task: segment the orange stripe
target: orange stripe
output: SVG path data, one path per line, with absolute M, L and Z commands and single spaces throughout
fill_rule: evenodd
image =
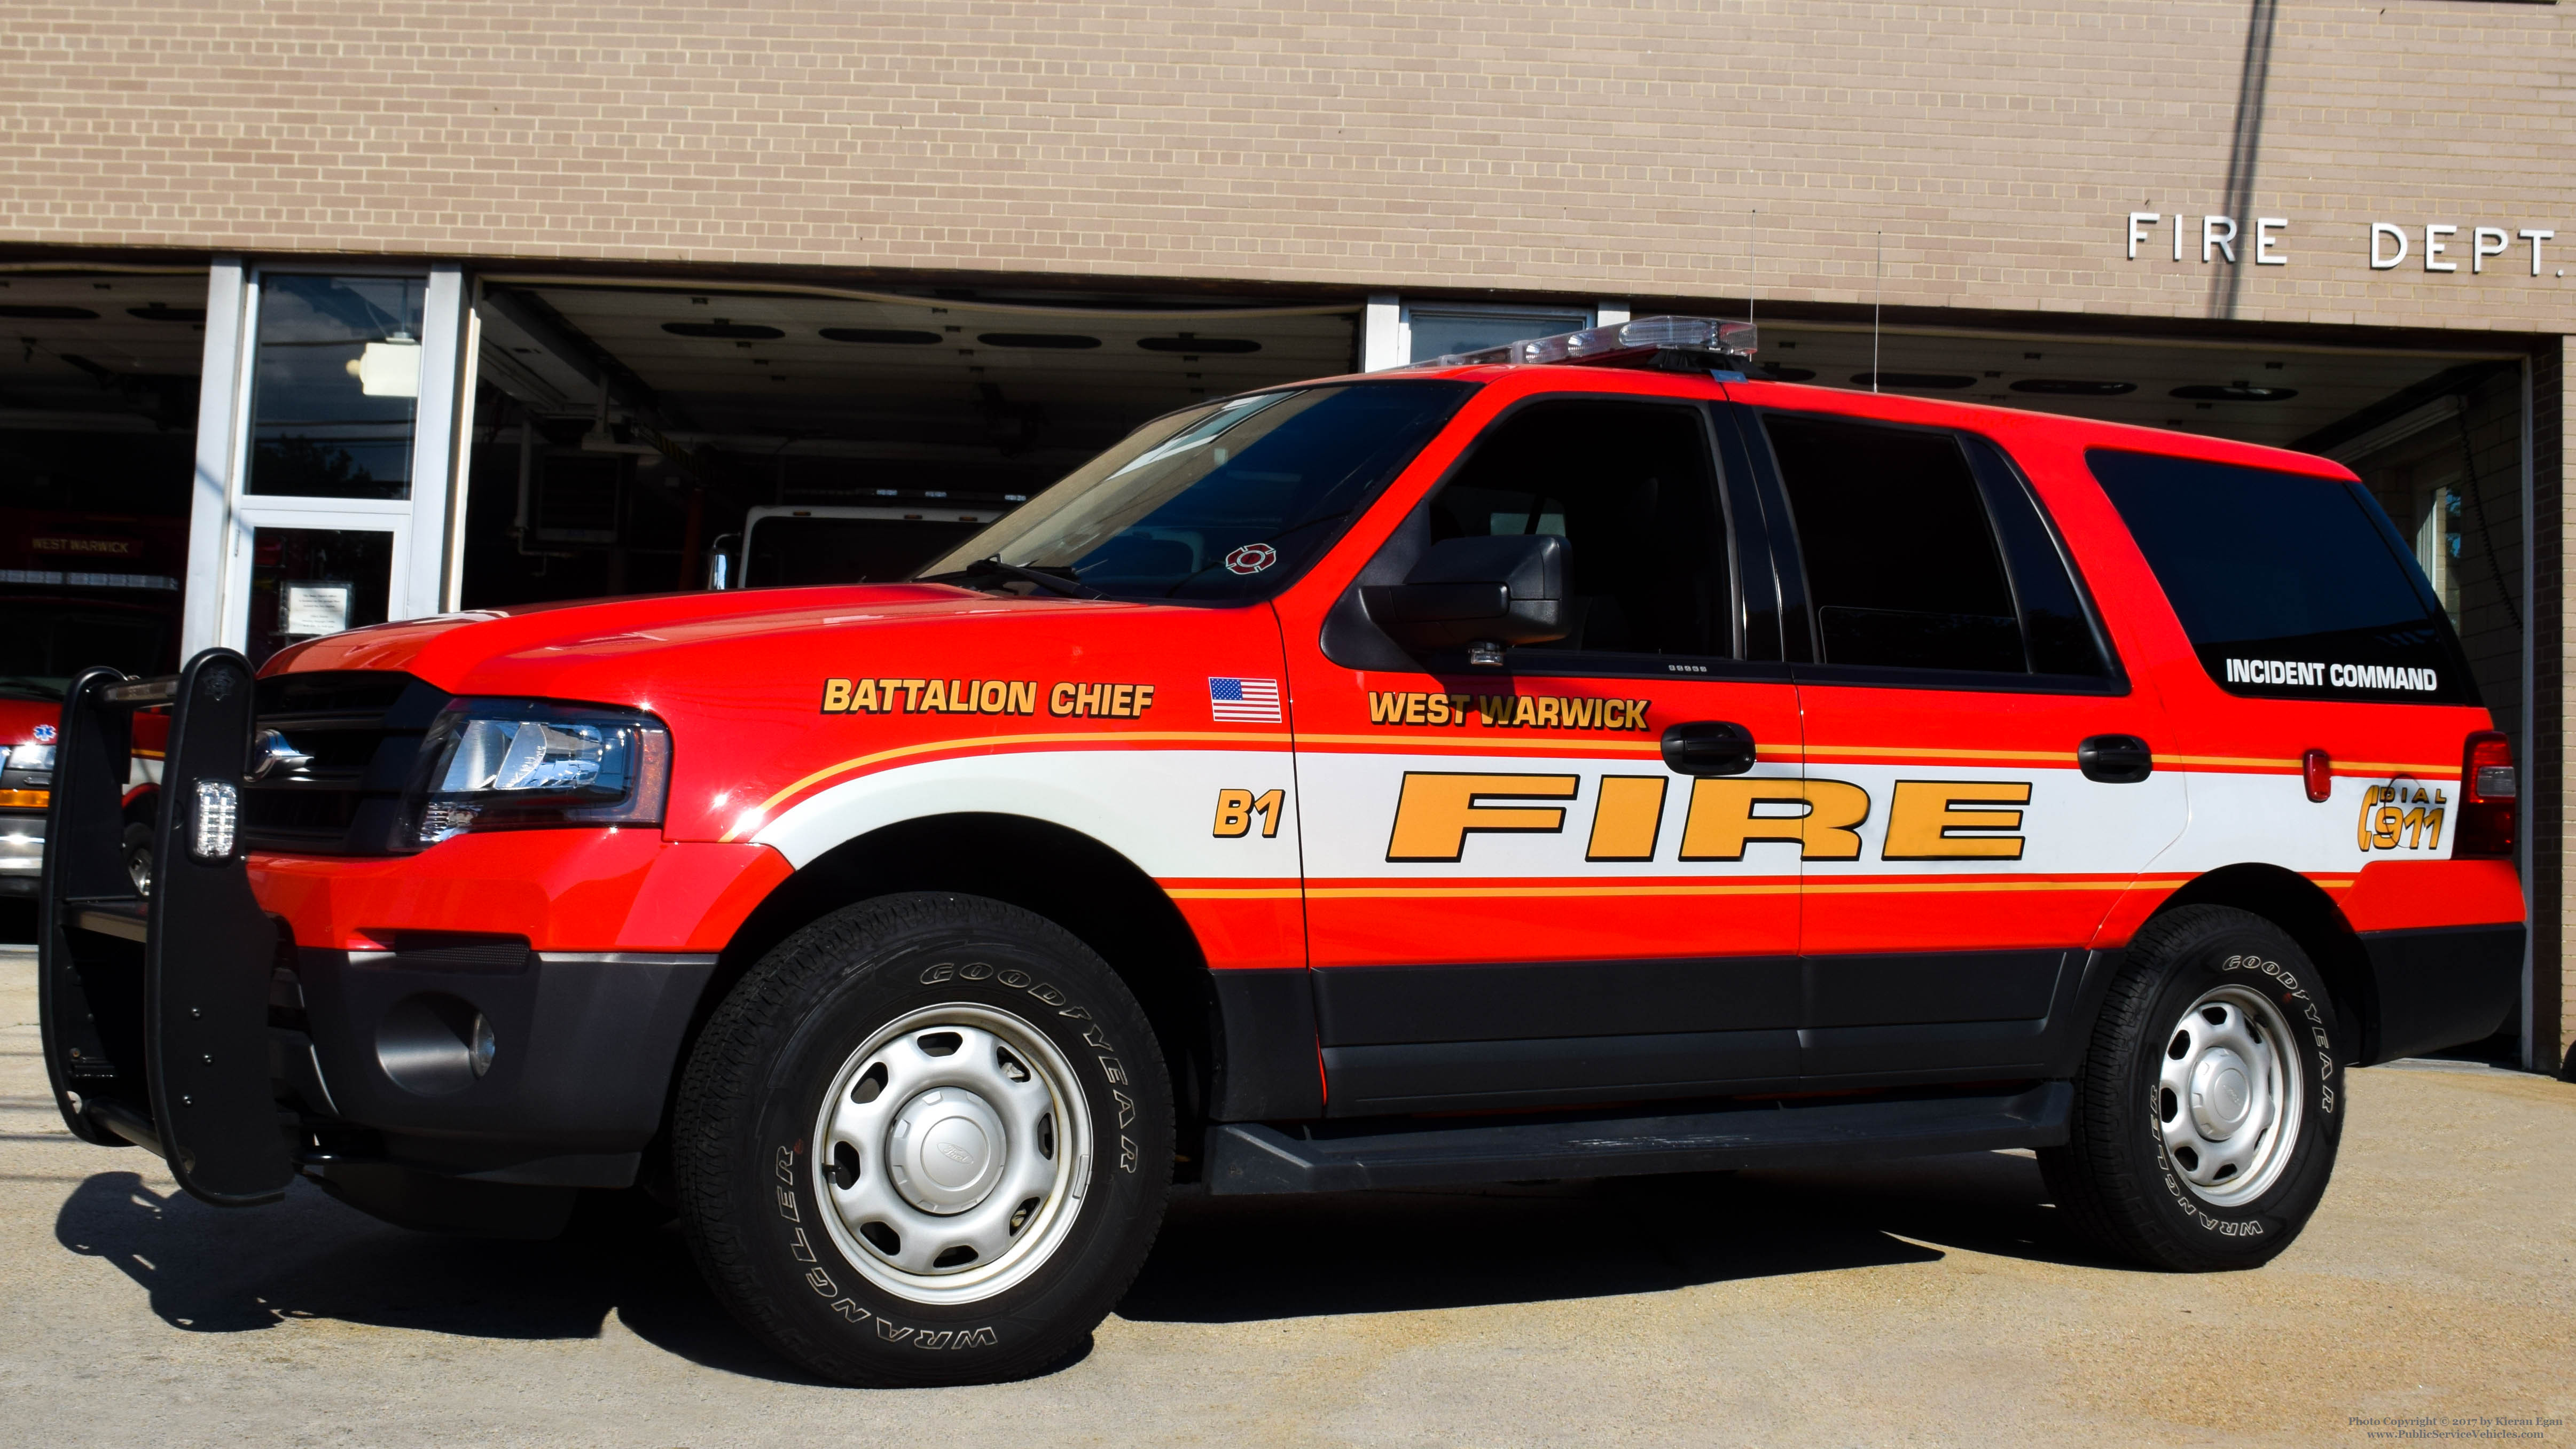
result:
M 1446 737 L 1437 734 L 1411 735 L 1353 735 L 1300 733 L 1295 740 L 1300 748 L 1323 745 L 1370 746 L 1415 753 L 1425 748 L 1468 749 L 1503 755 L 1530 750 L 1597 752 L 1603 751 L 1660 754 L 1660 740 L 1528 738 L 1495 734 Z M 1765 750 L 1759 756 L 1765 760 L 1795 760 L 1793 753 Z
M 2061 767 L 2072 768 L 2077 763 L 2073 751 L 2014 751 L 1983 749 L 1960 749 L 1811 745 L 1806 748 L 1810 758 L 1822 755 L 1841 757 L 1882 757 L 1892 760 L 1930 759 L 1951 760 L 1991 759 L 2018 762 L 2053 762 Z M 1842 758 L 1843 763 L 1871 763 L 1870 758 Z
M 1002 735 L 930 742 L 894 748 L 838 763 L 808 775 L 774 794 L 718 838 L 730 843 L 746 830 L 767 823 L 767 814 L 783 801 L 827 779 L 891 760 L 941 752 L 963 752 L 1013 745 L 1072 745 L 1123 746 L 1141 743 L 1208 742 L 1247 745 L 1287 745 L 1291 739 L 1286 733 L 1101 731 Z
M 1844 882 L 1814 880 L 1751 883 L 1639 884 L 1603 883 L 1564 885 L 1502 884 L 1472 886 L 1394 882 L 1364 886 L 1315 886 L 1304 893 L 1316 899 L 1424 898 L 1536 898 L 1765 895 L 1806 891 L 1821 894 L 2011 893 L 2018 892 L 2119 891 L 2132 888 L 2174 890 L 2190 884 L 2197 877 L 2185 876 L 2139 879 L 2111 876 L 2090 878 L 2024 879 L 1923 879 Z M 2352 877 L 2310 877 L 2321 889 L 2350 889 Z M 1222 892 L 1174 891 L 1173 895 L 1194 898 L 1224 897 Z M 1296 892 L 1279 889 L 1263 898 L 1283 898 Z
M 1417 898 L 1542 898 L 1715 896 L 1787 894 L 1798 892 L 1800 885 L 1793 881 L 1774 884 L 1640 885 L 1625 886 L 1612 884 L 1565 886 L 1510 885 L 1498 886 L 1389 885 L 1376 887 L 1317 887 L 1306 890 L 1307 897 L 1318 899 Z

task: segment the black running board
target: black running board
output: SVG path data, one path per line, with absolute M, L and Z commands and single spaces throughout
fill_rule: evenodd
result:
M 2009 1094 L 1884 1100 L 1825 1099 L 1742 1107 L 1702 1113 L 1572 1120 L 1416 1119 L 1283 1130 L 1260 1123 L 1223 1124 L 1210 1130 L 1207 1178 L 1211 1194 L 1272 1194 L 1468 1184 L 1499 1181 L 1828 1165 L 1907 1156 L 2060 1145 L 2067 1140 L 2072 1085 L 2058 1080 Z

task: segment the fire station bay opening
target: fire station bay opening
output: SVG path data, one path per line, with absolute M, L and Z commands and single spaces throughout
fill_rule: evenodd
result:
M 1355 368 L 1359 305 L 1345 298 L 1302 305 L 956 289 L 925 295 L 594 279 L 486 277 L 478 303 L 478 379 L 462 600 L 467 607 L 664 590 L 899 580 L 1155 416 L 1211 398 Z
M 0 487 L 0 695 L 55 700 L 71 675 L 93 663 L 145 674 L 167 672 L 178 663 L 208 277 L 203 267 L 99 270 L 29 267 L 0 272 Z
M 1875 338 L 1868 324 L 1764 324 L 1755 376 L 2051 412 L 2188 432 L 2324 455 L 2351 467 L 2374 495 L 2417 560 L 2459 633 L 2481 696 L 2522 760 L 2525 755 L 2526 485 L 2525 366 L 2519 353 L 2471 347 L 2445 350 L 2033 333 L 2020 334 L 1889 328 Z
M 901 578 L 1155 415 L 1209 398 L 1399 360 L 1591 325 L 1593 307 L 1418 301 L 1401 308 L 1395 357 L 1361 337 L 1364 309 L 1349 295 L 1259 299 L 950 287 L 917 293 L 603 275 L 485 275 L 475 304 L 479 338 L 461 603 L 469 607 L 670 590 Z M 2360 473 L 2411 548 L 2462 634 L 2482 696 L 2521 750 L 2524 695 L 2524 372 L 2505 351 L 2064 332 L 1871 327 L 1865 322 L 1764 317 L 1755 374 L 1780 380 L 1987 403 L 2189 431 L 2331 455 Z M 108 387 L 76 365 L 56 363 L 60 386 Z

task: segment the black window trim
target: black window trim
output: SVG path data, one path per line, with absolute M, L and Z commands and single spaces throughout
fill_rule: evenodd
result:
M 1755 572 L 1769 566 L 1774 597 L 1780 586 L 1768 530 L 1758 519 L 1748 528 L 1740 518 L 1761 508 L 1743 472 L 1742 450 L 1722 412 L 1727 405 L 1707 400 L 1634 393 L 1565 389 L 1530 394 L 1510 402 L 1482 423 L 1326 614 L 1318 645 L 1328 660 L 1343 667 L 1381 672 L 1422 673 L 1459 680 L 1496 681 L 1525 678 L 1665 679 L 1711 682 L 1788 683 L 1790 670 L 1779 657 L 1747 658 L 1761 609 L 1748 611 L 1748 595 L 1763 592 Z M 1729 573 L 1729 628 L 1735 653 L 1729 655 L 1677 655 L 1513 649 L 1500 667 L 1469 666 L 1461 650 L 1417 658 L 1369 621 L 1359 592 L 1364 584 L 1402 582 L 1428 545 L 1429 504 L 1472 462 L 1486 436 L 1525 409 L 1543 403 L 1568 401 L 1631 403 L 1697 411 L 1726 537 L 1722 561 Z
M 1782 524 L 1772 535 L 1773 567 L 1782 582 L 1785 655 L 1790 675 L 1798 682 L 1841 686 L 1960 692 L 2126 697 L 2133 688 L 2086 581 L 2052 516 L 2007 449 L 1988 436 L 1956 426 L 1908 423 L 1843 413 L 1729 403 L 1742 414 L 1738 429 L 1753 456 L 1766 510 L 1776 510 Z M 2019 488 L 2066 572 L 2106 668 L 2102 676 L 1934 669 L 1828 663 L 1814 659 L 1818 634 L 1794 515 L 1762 419 L 1772 414 L 1822 419 L 1945 436 L 1958 448 L 1985 507 L 1987 528 L 2012 596 L 2027 662 L 2029 636 L 2010 548 L 1997 531 L 1994 515 L 2002 488 Z

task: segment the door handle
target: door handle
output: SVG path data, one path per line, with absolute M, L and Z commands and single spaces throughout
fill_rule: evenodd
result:
M 2112 734 L 2089 737 L 2080 742 L 2077 752 L 2078 763 L 2085 777 L 2096 782 L 2121 784 L 2142 782 L 2149 777 L 2153 769 L 2152 754 L 2147 742 L 2135 736 Z
M 1738 775 L 1749 771 L 1757 760 L 1757 748 L 1753 736 L 1743 726 L 1727 721 L 1698 721 L 1675 724 L 1666 730 L 1661 739 L 1662 757 L 1669 769 L 1682 774 L 1702 776 Z

